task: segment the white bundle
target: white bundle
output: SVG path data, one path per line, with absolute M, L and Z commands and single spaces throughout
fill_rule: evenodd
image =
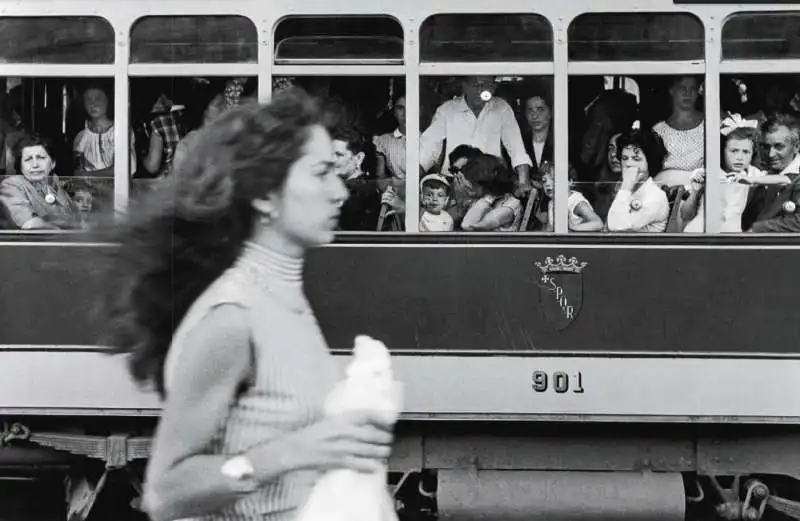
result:
M 317 481 L 307 501 L 298 514 L 295 521 L 397 521 L 394 504 L 387 488 L 387 469 L 385 465 L 381 470 L 371 473 L 364 473 L 346 469 L 340 469 L 327 472 Z M 335 387 L 325 400 L 324 409 L 326 415 L 333 415 L 356 410 L 371 410 L 381 413 L 392 423 L 396 422 L 402 407 L 402 384 L 393 380 L 390 353 L 383 343 L 364 335 L 356 336 L 353 354 L 353 358 L 346 371 L 347 378 Z

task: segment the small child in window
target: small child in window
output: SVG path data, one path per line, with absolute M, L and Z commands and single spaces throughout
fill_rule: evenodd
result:
M 421 179 L 421 203 L 423 210 L 420 219 L 419 228 L 421 232 L 442 232 L 453 231 L 454 223 L 452 216 L 445 210 L 450 200 L 451 192 L 451 184 L 445 176 L 438 174 L 429 174 Z
M 582 193 L 574 189 L 576 173 L 575 169 L 570 165 L 569 172 L 569 178 L 570 182 L 569 191 L 569 195 L 567 200 L 568 212 L 568 223 L 569 231 L 598 231 L 602 230 L 604 225 L 602 220 L 594 210 L 592 206 Z M 544 191 L 548 198 L 547 220 L 545 231 L 554 231 L 554 206 L 553 202 L 554 192 L 554 173 L 551 167 L 543 173 L 543 185 Z

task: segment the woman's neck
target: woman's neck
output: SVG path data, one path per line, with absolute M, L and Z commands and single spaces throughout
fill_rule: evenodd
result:
M 669 121 L 672 126 L 684 128 L 692 128 L 702 121 L 702 114 L 694 108 L 688 109 L 675 108 L 669 119 Z
M 532 133 L 533 138 L 533 142 L 538 143 L 542 143 L 546 142 L 549 132 L 549 125 L 547 125 L 542 128 L 537 130 L 534 129 Z
M 93 130 L 100 132 L 108 130 L 114 123 L 105 115 L 97 118 L 92 118 L 90 121 L 90 125 Z

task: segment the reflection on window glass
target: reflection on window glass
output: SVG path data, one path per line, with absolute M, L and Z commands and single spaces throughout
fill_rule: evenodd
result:
M 131 31 L 131 63 L 257 63 L 257 30 L 249 19 L 239 16 L 155 16 L 143 18 L 136 22 Z
M 689 13 L 591 13 L 578 16 L 569 26 L 569 59 L 575 61 L 654 60 L 702 60 L 704 56 L 704 31 L 701 21 Z
M 134 186 L 146 187 L 152 184 L 145 180 L 169 176 L 174 162 L 186 154 L 197 135 L 197 130 L 215 119 L 231 108 L 257 98 L 257 77 L 234 78 L 226 77 L 159 77 L 155 78 L 131 78 L 130 92 L 137 93 L 131 99 L 130 119 L 135 138 L 138 167 L 134 176 Z
M 603 224 L 603 230 L 614 232 L 687 232 L 702 233 L 704 229 L 705 157 L 705 129 L 701 77 L 691 76 L 641 76 L 631 77 L 609 76 L 600 77 L 583 76 L 570 78 L 569 91 L 571 140 L 569 154 L 573 167 L 568 205 L 569 231 L 585 230 L 581 223 L 590 208 Z
M 114 62 L 114 31 L 110 24 L 104 19 L 97 17 L 15 17 L 13 18 L 0 18 L 0 62 L 5 63 L 89 64 L 108 64 Z
M 794 74 L 768 74 L 756 75 L 736 74 L 721 76 L 722 149 L 721 156 L 723 205 L 722 228 L 725 232 L 749 231 L 763 233 L 800 233 L 800 184 L 800 151 L 796 137 L 800 129 L 797 118 L 800 113 L 800 92 Z
M 90 228 L 111 214 L 113 207 L 114 129 L 113 102 L 113 80 L 102 78 L 32 78 L 4 77 L 0 80 L 2 99 L 0 126 L 4 137 L 3 152 L 0 156 L 0 210 L 3 228 L 14 230 L 77 230 Z M 135 165 L 135 155 L 124 159 Z
M 321 61 L 330 60 L 347 61 L 374 60 L 402 62 L 404 49 L 402 27 L 395 19 L 383 16 L 346 16 L 344 17 L 290 17 L 282 21 L 277 27 L 275 37 L 275 58 L 277 63 L 304 61 Z
M 517 61 L 551 61 L 553 57 L 553 33 L 549 22 L 543 16 L 532 14 L 443 14 L 432 16 L 424 21 L 420 32 L 421 54 L 421 61 L 438 61 L 461 62 L 477 61 L 490 62 Z
M 420 231 L 489 231 L 506 232 L 529 231 L 553 231 L 552 183 L 554 152 L 552 95 L 552 77 L 489 76 L 421 77 L 420 137 L 421 203 Z
M 348 188 L 349 196 L 342 209 L 339 225 L 339 230 L 364 232 L 385 231 L 400 231 L 404 229 L 406 189 L 405 124 L 405 79 L 401 77 L 349 76 L 344 77 L 321 76 L 273 77 L 273 92 L 292 86 L 298 86 L 323 100 L 329 115 L 329 129 L 334 142 L 335 157 L 334 172 L 342 178 Z
M 800 57 L 800 36 L 798 32 L 800 25 L 800 13 L 794 12 L 772 12 L 768 13 L 741 13 L 732 15 L 725 23 L 722 30 L 722 53 L 724 59 L 788 59 Z

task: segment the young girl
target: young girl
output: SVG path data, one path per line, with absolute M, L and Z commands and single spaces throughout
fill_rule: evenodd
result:
M 78 133 L 73 142 L 73 150 L 77 164 L 76 175 L 83 175 L 107 177 L 113 177 L 113 171 L 115 147 L 113 118 L 109 115 L 110 107 L 110 101 L 108 95 L 102 88 L 95 86 L 90 86 L 83 92 L 83 102 L 87 117 L 85 128 Z M 133 132 L 130 132 L 131 167 L 131 173 L 136 172 L 136 162 Z
M 723 204 L 721 230 L 725 232 L 742 232 L 741 221 L 747 200 L 750 184 L 788 184 L 792 181 L 785 175 L 766 175 L 753 165 L 760 134 L 757 128 L 757 120 L 743 120 L 738 113 L 723 119 L 721 132 L 723 136 L 722 165 L 724 176 L 722 183 Z M 684 220 L 691 219 L 683 230 L 689 233 L 702 233 L 704 229 L 704 211 L 703 196 L 705 185 L 705 169 L 699 169 L 692 174 L 689 195 L 681 207 L 681 216 Z
M 602 230 L 604 223 L 594 210 L 589 202 L 582 193 L 574 189 L 574 185 L 576 174 L 574 168 L 570 165 L 569 173 L 570 183 L 570 188 L 567 202 L 568 210 L 568 221 L 569 231 L 598 231 Z M 554 192 L 554 174 L 551 168 L 543 172 L 543 183 L 544 191 L 549 199 L 548 206 L 546 231 L 553 231 L 554 227 L 554 206 L 553 202 Z

